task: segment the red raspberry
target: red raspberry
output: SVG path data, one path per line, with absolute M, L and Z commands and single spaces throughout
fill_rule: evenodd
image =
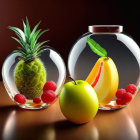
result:
M 21 94 L 17 94 L 14 96 L 14 100 L 20 104 L 25 104 L 26 100 L 25 96 Z
M 136 91 L 136 86 L 134 84 L 130 84 L 126 87 L 126 91 L 132 94 L 134 94 Z
M 39 104 L 41 101 L 42 100 L 38 97 L 37 97 L 33 99 L 33 101 L 35 104 Z
M 132 94 L 128 92 L 124 93 L 126 94 L 123 94 L 122 98 L 126 105 L 128 103 L 132 100 Z
M 126 92 L 125 89 L 118 89 L 116 93 L 116 97 L 118 98 L 122 98 L 122 95 Z
M 44 86 L 43 88 L 43 92 L 44 91 L 50 90 L 55 91 L 57 87 L 56 83 L 53 81 L 47 81 Z
M 46 91 L 42 94 L 41 98 L 44 103 L 52 103 L 55 99 L 56 98 L 55 94 L 52 90 L 48 90 Z
M 119 98 L 116 100 L 116 103 L 119 105 L 124 105 L 125 103 L 123 99 Z
M 128 103 L 132 100 L 132 95 L 128 92 L 127 92 L 123 93 L 123 94 L 120 99 L 119 97 L 116 101 L 117 104 L 120 105 L 124 105 Z

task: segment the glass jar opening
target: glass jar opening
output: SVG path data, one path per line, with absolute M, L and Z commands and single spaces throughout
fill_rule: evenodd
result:
M 94 33 L 121 33 L 123 30 L 123 26 L 119 25 L 90 25 L 92 26 L 88 26 L 88 31 Z

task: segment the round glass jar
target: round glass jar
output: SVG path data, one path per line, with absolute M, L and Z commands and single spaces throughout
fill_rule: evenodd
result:
M 140 50 L 138 46 L 132 38 L 128 36 L 123 33 L 123 27 L 118 25 L 94 25 L 88 27 L 89 31 L 81 36 L 76 42 L 70 52 L 68 60 L 68 68 L 70 76 L 76 80 L 85 80 L 91 84 L 94 88 L 98 96 L 100 105 L 99 109 L 106 110 L 113 110 L 125 107 L 135 96 L 139 92 L 140 76 Z M 101 49 L 101 47 L 106 50 L 108 56 L 102 57 L 98 55 L 100 51 L 106 52 Z M 90 46 L 90 43 L 94 43 L 92 42 L 96 43 Z M 119 89 L 125 89 L 123 90 L 118 90 Z M 100 49 L 98 46 L 101 46 Z M 90 40 L 88 43 L 88 39 Z
M 61 88 L 63 85 L 65 81 L 66 73 L 65 65 L 63 60 L 59 54 L 54 50 L 51 48 L 47 47 L 43 53 L 41 53 L 41 56 L 34 60 L 26 64 L 22 62 L 24 60 L 19 60 L 19 56 L 21 56 L 21 54 L 17 53 L 11 53 L 6 59 L 3 65 L 2 72 L 3 81 L 6 89 L 11 99 L 18 105 L 22 108 L 29 109 L 41 109 L 49 107 L 52 103 L 56 101 L 57 98 Z M 54 101 L 50 103 L 45 103 L 42 101 L 39 103 L 34 103 L 33 99 L 37 97 L 38 99 L 38 96 L 41 100 L 41 96 L 43 92 L 43 87 L 47 81 L 53 81 L 56 83 L 57 87 L 54 93 L 55 93 L 55 97 L 56 97 Z M 26 97 L 26 101 L 23 105 L 15 101 L 14 98 L 16 94 L 20 94 L 22 93 Z M 21 81 L 20 76 L 21 76 L 23 81 Z M 16 76 L 17 77 L 19 78 L 17 80 Z M 19 76 L 17 76 L 18 74 L 19 72 Z M 22 78 L 23 75 L 24 78 Z

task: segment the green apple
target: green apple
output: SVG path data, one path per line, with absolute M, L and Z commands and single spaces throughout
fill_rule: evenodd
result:
M 99 104 L 97 96 L 95 91 L 90 84 L 85 81 L 79 80 L 75 81 L 72 81 L 65 84 L 61 90 L 59 97 L 59 102 L 61 110 L 63 114 L 66 118 L 72 122 L 79 124 L 85 123 L 88 122 L 93 119 L 96 114 L 98 110 Z

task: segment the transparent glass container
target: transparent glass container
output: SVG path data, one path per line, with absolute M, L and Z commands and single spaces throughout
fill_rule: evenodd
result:
M 135 87 L 136 85 L 136 90 L 134 94 L 133 92 L 132 99 L 133 99 L 138 92 L 139 91 L 140 79 L 140 50 L 138 46 L 133 39 L 129 36 L 128 36 L 123 33 L 123 26 L 115 25 L 94 25 L 88 27 L 89 32 L 86 33 L 81 36 L 76 42 L 73 46 L 70 52 L 68 60 L 68 69 L 70 76 L 76 80 L 87 80 L 89 75 L 94 68 L 94 74 L 90 75 L 90 78 L 94 77 L 93 81 L 96 85 L 93 87 L 97 86 L 94 91 L 99 90 L 101 91 L 99 96 L 105 100 L 103 101 L 107 100 L 107 102 L 103 104 L 101 102 L 99 109 L 106 110 L 112 110 L 119 109 L 124 107 L 129 103 L 121 104 L 117 104 L 116 101 L 118 98 L 116 97 L 116 93 L 118 89 L 124 89 L 130 84 L 134 84 Z M 107 56 L 106 60 L 108 61 L 110 58 L 113 60 L 113 64 L 109 64 L 108 69 L 105 66 L 105 60 L 103 60 L 103 68 L 96 66 L 95 65 L 99 58 L 101 57 L 92 51 L 88 43 L 87 42 L 87 38 L 89 38 L 93 40 L 97 43 L 103 48 L 107 51 Z M 118 86 L 117 86 L 115 77 L 117 77 L 114 72 L 114 77 L 113 75 L 113 71 L 117 70 L 118 74 Z M 103 84 L 102 84 L 105 80 L 106 78 L 106 84 L 103 89 Z M 110 100 L 107 96 L 111 92 L 112 96 L 110 96 Z M 116 89 L 112 92 L 111 88 L 116 87 Z M 115 63 L 116 68 L 115 70 L 114 65 Z M 98 79 L 99 80 L 95 82 L 95 78 L 96 80 Z M 111 73 L 112 73 L 112 78 L 111 76 L 110 72 Z M 99 73 L 100 70 L 100 75 Z M 104 74 L 107 73 L 109 74 Z M 106 95 L 105 94 L 106 91 Z
M 46 77 L 41 77 L 40 75 L 40 79 L 35 78 L 37 77 L 32 77 L 33 81 L 29 83 L 29 85 L 30 87 L 32 83 L 34 86 L 35 87 L 31 90 L 36 90 L 38 84 L 37 83 L 41 81 L 41 78 L 45 78 L 46 79 L 45 82 L 49 81 L 53 81 L 56 83 L 57 87 L 56 91 L 55 89 L 55 93 L 56 99 L 51 103 L 44 103 L 42 100 L 41 102 L 36 104 L 36 103 L 33 102 L 33 98 L 30 98 L 25 95 L 24 95 L 26 98 L 26 103 L 24 104 L 20 104 L 14 100 L 15 95 L 20 93 L 15 83 L 15 79 L 14 72 L 15 74 L 15 69 L 20 60 L 18 59 L 20 55 L 19 53 L 13 53 L 9 54 L 5 61 L 3 65 L 2 72 L 3 81 L 6 89 L 11 99 L 18 105 L 22 108 L 29 109 L 41 109 L 49 107 L 51 104 L 55 102 L 59 94 L 60 90 L 63 85 L 65 81 L 66 75 L 66 71 L 64 62 L 60 55 L 53 49 L 49 47 L 48 46 L 42 54 L 41 52 L 41 57 L 40 55 L 39 60 L 42 61 L 38 63 L 42 63 L 43 66 L 46 73 L 46 75 L 41 75 Z M 43 89 L 42 88 L 38 96 L 40 98 L 43 92 Z M 31 69 L 35 69 L 35 66 L 32 65 Z M 38 69 L 39 71 L 39 67 L 37 67 Z M 23 86 L 25 85 L 21 85 L 19 86 Z M 29 97 L 33 97 L 32 95 Z M 24 81 L 25 83 L 27 82 L 25 81 Z M 40 74 L 39 72 L 38 74 Z M 25 72 L 25 69 L 24 70 Z M 28 92 L 29 94 L 29 91 Z

